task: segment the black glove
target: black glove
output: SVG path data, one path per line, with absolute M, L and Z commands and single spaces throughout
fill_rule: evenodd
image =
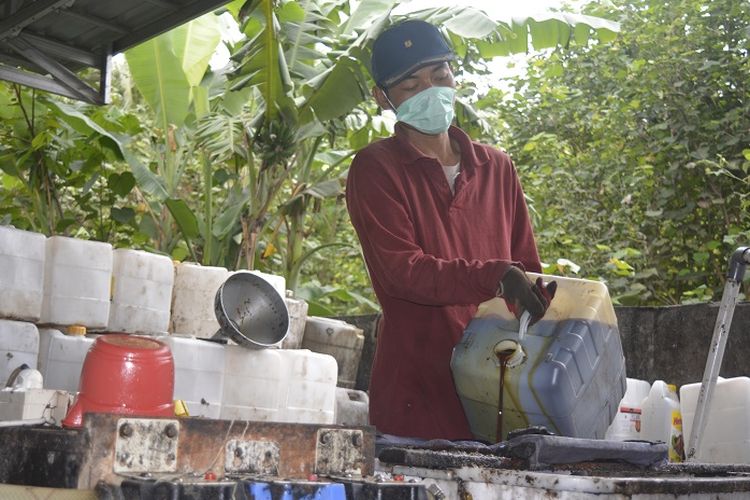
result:
M 537 278 L 536 283 L 531 282 L 523 271 L 517 267 L 511 265 L 502 278 L 498 288 L 499 296 L 504 298 L 510 311 L 519 319 L 524 310 L 528 311 L 532 318 L 530 324 L 534 323 L 543 317 L 556 292 L 557 284 L 554 280 L 545 286 L 541 277 Z

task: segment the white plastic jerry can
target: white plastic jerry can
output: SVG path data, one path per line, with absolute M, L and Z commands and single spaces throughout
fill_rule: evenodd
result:
M 174 399 L 181 400 L 186 404 L 190 416 L 195 416 L 211 418 L 220 418 L 222 394 L 224 386 L 225 354 L 226 346 L 222 344 L 200 339 L 178 336 L 163 336 L 157 338 L 169 346 L 173 357 L 175 370 Z
M 39 333 L 40 342 L 39 347 L 39 370 L 43 376 L 44 388 L 49 389 L 63 390 L 72 393 L 78 392 L 82 367 L 87 353 L 95 341 L 95 337 L 85 335 L 85 330 L 81 327 L 68 329 L 70 333 L 66 334 L 56 329 L 40 328 Z
M 111 277 L 113 257 L 111 245 L 107 243 L 57 236 L 47 238 L 46 245 L 44 294 L 41 318 L 41 323 L 59 325 L 81 325 L 91 329 L 103 329 L 107 327 L 109 317 Z
M 308 309 L 308 303 L 302 299 L 286 296 L 284 299 L 289 315 L 289 325 L 288 332 L 284 339 L 277 345 L 282 349 L 296 349 L 300 348 L 303 340 L 306 322 L 308 317 L 307 313 Z
M 355 426 L 363 426 L 369 424 L 369 397 L 365 391 L 336 387 L 336 401 L 335 422 L 338 425 Z
M 39 334 L 36 326 L 32 323 L 9 320 L 0 320 L 0 386 L 5 387 L 12 373 L 25 364 L 29 368 L 36 369 L 39 350 Z
M 211 338 L 219 329 L 219 324 L 214 311 L 214 301 L 218 289 L 231 274 L 226 268 L 221 267 L 203 266 L 193 263 L 177 263 L 174 268 L 175 273 L 172 304 L 170 334 L 201 338 Z
M 14 319 L 24 321 L 37 322 L 41 316 L 43 294 L 44 276 L 45 246 L 46 239 L 44 235 L 0 225 L 0 318 Z
M 307 349 L 296 349 L 279 351 L 286 355 L 289 377 L 286 400 L 283 405 L 285 413 L 283 421 L 287 422 L 321 424 L 333 424 L 335 420 L 337 365 L 335 358 L 326 354 L 313 352 Z
M 302 347 L 318 353 L 328 354 L 334 357 L 338 365 L 338 386 L 348 388 L 355 388 L 358 369 L 364 343 L 363 331 L 359 328 L 344 321 L 331 318 L 309 316 L 306 321 Z
M 701 444 L 694 459 L 699 462 L 718 463 L 733 463 L 750 464 L 750 377 L 719 378 L 716 384 L 706 418 L 706 424 Z M 695 416 L 696 408 L 701 382 L 684 385 L 680 388 L 680 398 L 684 427 L 685 440 L 689 442 Z
M 143 251 L 127 249 L 116 249 L 113 254 L 112 293 L 108 327 L 108 331 L 151 335 L 166 334 L 169 327 L 170 312 L 174 279 L 174 268 L 171 258 Z
M 648 396 L 651 386 L 648 381 L 636 379 L 627 378 L 627 388 L 625 394 L 618 407 L 617 413 L 612 423 L 605 434 L 605 439 L 618 441 L 637 440 L 642 439 L 641 435 L 642 427 L 642 404 L 644 399 Z
M 643 400 L 642 407 L 641 438 L 648 441 L 667 443 L 669 450 L 669 460 L 673 462 L 681 462 L 684 458 L 685 449 L 683 433 L 682 417 L 676 387 L 661 380 L 656 380 L 652 386 L 647 397 Z
M 221 402 L 220 419 L 229 419 L 283 422 L 286 415 L 285 407 L 289 381 L 289 365 L 285 351 L 274 349 L 250 349 L 235 345 L 227 345 L 225 353 L 224 380 Z

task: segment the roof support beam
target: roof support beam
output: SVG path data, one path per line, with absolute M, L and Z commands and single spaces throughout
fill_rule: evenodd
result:
M 78 100 L 82 98 L 80 96 L 61 84 L 50 78 L 36 74 L 20 70 L 15 68 L 0 64 L 0 79 L 5 80 L 41 90 L 42 90 Z
M 18 53 L 41 67 L 51 75 L 54 80 L 76 96 L 76 98 L 93 104 L 103 104 L 104 100 L 103 95 L 92 88 L 80 79 L 74 73 L 58 62 L 54 60 L 34 47 L 25 40 L 18 38 L 5 41 L 10 46 Z
M 22 32 L 17 37 L 24 40 L 41 51 L 52 56 L 66 60 L 76 62 L 91 67 L 99 67 L 101 62 L 101 57 L 91 52 L 59 42 L 48 37 L 39 36 L 26 30 Z
M 176 4 L 173 2 L 166 0 L 145 0 L 145 2 L 154 5 L 170 10 L 174 9 Z
M 0 21 L 0 41 L 17 36 L 23 28 L 44 17 L 53 11 L 60 8 L 69 8 L 76 0 L 38 0 L 31 3 L 27 6 L 17 11 L 10 16 Z
M 123 27 L 96 16 L 89 14 L 76 11 L 74 10 L 68 9 L 60 11 L 61 14 L 67 17 L 75 18 L 96 26 L 104 28 L 109 31 L 121 35 L 128 33 L 129 30 Z

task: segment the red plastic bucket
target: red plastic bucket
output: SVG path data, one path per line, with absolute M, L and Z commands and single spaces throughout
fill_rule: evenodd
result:
M 172 355 L 168 346 L 152 338 L 121 334 L 108 334 L 98 337 L 86 356 L 82 369 L 78 396 L 62 422 L 63 427 L 81 427 L 84 413 L 111 413 L 129 415 L 160 417 L 174 417 L 173 389 L 174 385 L 174 365 Z

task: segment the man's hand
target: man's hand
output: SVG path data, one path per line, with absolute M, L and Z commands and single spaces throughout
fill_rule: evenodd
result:
M 530 325 L 536 322 L 543 317 L 556 291 L 557 283 L 553 281 L 545 285 L 541 277 L 537 278 L 536 282 L 532 283 L 521 269 L 511 266 L 502 277 L 499 288 L 502 292 L 500 296 L 504 298 L 511 312 L 519 319 L 524 310 L 528 311 L 532 318 Z

